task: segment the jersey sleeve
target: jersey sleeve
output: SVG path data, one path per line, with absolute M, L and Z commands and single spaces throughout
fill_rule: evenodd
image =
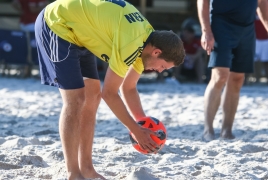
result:
M 141 57 L 138 57 L 132 65 L 133 69 L 139 74 L 142 74 L 143 70 L 144 72 L 144 67 Z
M 111 56 L 109 60 L 109 66 L 115 73 L 121 77 L 125 76 L 130 66 L 133 65 L 134 70 L 138 73 L 141 74 L 144 68 L 143 69 L 143 64 L 140 57 L 139 57 L 142 51 L 143 47 L 143 42 L 138 38 L 137 38 L 133 40 L 126 36 L 124 36 L 121 32 L 117 39 L 115 35 L 115 38 L 113 44 Z
M 113 45 L 112 49 L 112 53 L 110 58 L 109 61 L 109 66 L 113 72 L 114 72 L 119 76 L 123 78 L 128 70 L 129 69 L 129 65 L 128 67 L 123 61 L 123 58 L 121 53 L 117 46 L 115 45 Z

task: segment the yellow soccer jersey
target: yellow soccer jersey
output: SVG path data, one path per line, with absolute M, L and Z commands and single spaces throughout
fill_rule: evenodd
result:
M 109 67 L 120 77 L 124 77 L 131 64 L 136 72 L 140 74 L 143 72 L 144 68 L 140 55 L 143 49 L 143 46 L 149 36 L 154 30 L 150 24 L 133 5 L 122 0 L 58 0 L 46 6 L 44 18 L 47 24 L 55 34 L 64 39 L 79 46 L 86 48 L 101 59 L 109 63 Z

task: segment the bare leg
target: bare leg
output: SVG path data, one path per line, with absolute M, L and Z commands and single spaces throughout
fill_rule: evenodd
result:
M 60 91 L 63 101 L 63 105 L 60 117 L 59 124 L 59 130 L 62 143 L 64 156 L 68 174 L 68 179 L 70 180 L 81 179 L 82 177 L 81 173 L 80 172 L 78 163 L 79 131 L 79 121 L 81 118 L 81 110 L 83 106 L 85 97 L 84 92 L 84 88 L 79 89 L 71 90 L 66 90 L 60 89 Z
M 227 139 L 231 139 L 235 138 L 232 133 L 232 128 L 235 116 L 235 114 L 237 110 L 238 102 L 239 102 L 240 90 L 243 84 L 244 80 L 244 73 L 237 73 L 231 72 L 228 79 L 226 87 L 223 94 L 223 122 L 222 126 L 221 137 Z
M 211 79 L 206 89 L 204 99 L 205 97 L 204 108 L 205 122 L 204 127 L 204 131 L 203 138 L 207 141 L 213 140 L 215 138 L 213 126 L 213 123 L 215 116 L 220 104 L 221 93 L 224 86 L 227 80 L 229 73 L 229 69 L 227 68 L 213 68 L 212 71 Z
M 96 172 L 93 165 L 92 158 L 92 150 L 94 134 L 95 125 L 97 108 L 98 108 L 101 98 L 101 89 L 100 82 L 99 80 L 91 79 L 87 79 L 83 82 L 85 82 L 85 86 L 86 102 L 81 114 L 80 127 L 80 135 L 79 156 L 79 164 L 81 173 L 84 178 L 96 178 L 105 179 L 105 178 Z

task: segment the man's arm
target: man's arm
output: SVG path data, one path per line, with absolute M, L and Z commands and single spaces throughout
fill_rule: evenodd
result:
M 159 148 L 157 144 L 151 139 L 150 135 L 156 135 L 154 132 L 148 129 L 143 128 L 136 123 L 135 121 L 128 112 L 127 109 L 118 93 L 119 88 L 123 82 L 123 78 L 119 76 L 108 67 L 105 78 L 104 83 L 102 90 L 102 97 L 109 107 L 121 122 L 134 134 L 136 139 L 140 145 L 144 149 L 150 151 L 154 151 L 156 147 Z M 124 95 L 128 96 L 132 93 L 127 93 Z M 128 101 L 132 97 L 127 97 Z M 131 105 L 128 107 L 132 107 Z M 132 79 L 127 79 L 130 80 Z
M 204 49 L 205 51 L 206 49 L 208 56 L 213 49 L 214 47 L 214 37 L 211 29 L 210 22 L 210 14 L 209 10 L 210 0 L 197 0 L 197 5 L 199 20 L 201 25 L 202 31 L 201 44 Z
M 258 5 L 257 12 L 260 19 L 268 33 L 268 0 L 258 0 Z
M 139 74 L 131 67 L 120 88 L 120 91 L 122 95 L 124 101 L 127 106 L 128 109 L 132 115 L 133 118 L 137 120 L 138 119 L 146 116 L 143 110 L 138 92 L 136 87 L 139 79 L 140 78 L 140 74 Z

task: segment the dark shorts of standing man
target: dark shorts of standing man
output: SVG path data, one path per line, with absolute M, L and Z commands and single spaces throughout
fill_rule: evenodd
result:
M 254 68 L 255 42 L 255 36 L 254 23 L 256 12 L 257 4 L 257 0 L 245 0 L 241 1 L 225 0 L 226 1 L 218 0 L 211 0 L 211 26 L 215 41 L 214 49 L 211 53 L 209 62 L 208 67 L 212 68 L 215 67 L 221 67 L 230 68 L 230 71 L 240 73 L 252 73 Z

